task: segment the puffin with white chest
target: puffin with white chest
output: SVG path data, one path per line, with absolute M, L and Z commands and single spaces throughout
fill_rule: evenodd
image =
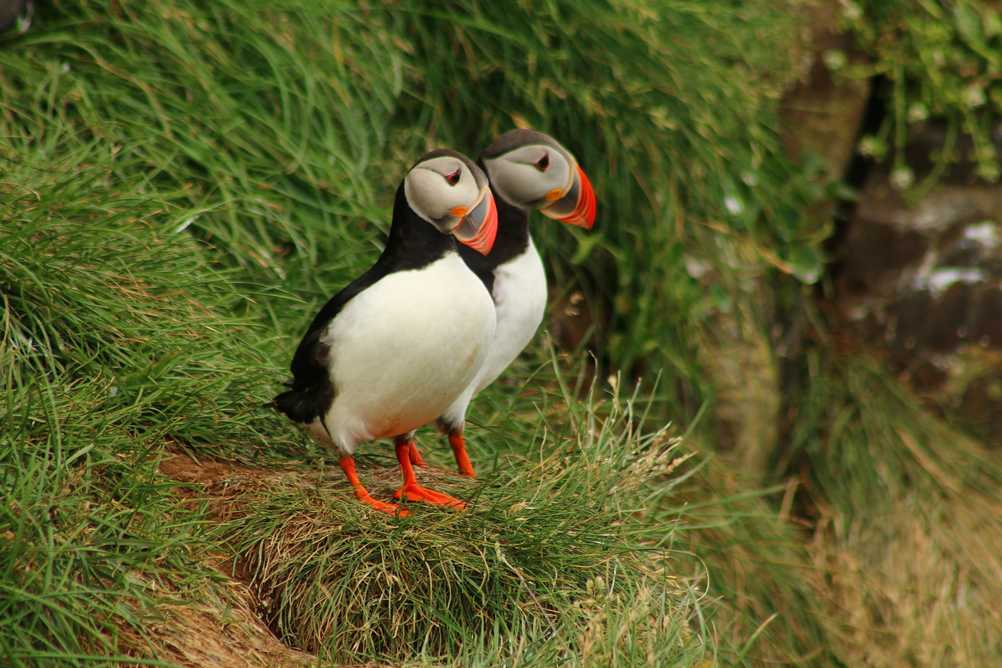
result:
M 547 281 L 542 261 L 529 232 L 528 218 L 531 211 L 539 209 L 546 217 L 591 230 L 596 216 L 596 197 L 590 181 L 572 153 L 548 134 L 528 129 L 514 129 L 500 136 L 481 153 L 479 162 L 487 174 L 498 208 L 499 222 L 496 242 L 491 252 L 485 255 L 459 249 L 463 258 L 491 292 L 497 315 L 497 327 L 484 363 L 471 383 L 442 414 L 438 421 L 439 428 L 447 435 L 460 473 L 471 477 L 475 474 L 465 446 L 464 428 L 466 411 L 473 397 L 497 379 L 531 341 L 544 317 L 547 300 Z M 411 452 L 412 462 L 418 466 L 425 464 L 415 445 Z
M 460 508 L 465 505 L 454 497 L 425 488 L 417 483 L 410 457 L 415 429 L 440 417 L 478 376 L 495 336 L 496 307 L 485 285 L 460 256 L 456 240 L 477 255 L 491 251 L 497 229 L 497 210 L 486 176 L 476 164 L 458 152 L 443 149 L 426 154 L 410 169 L 396 192 L 391 229 L 384 251 L 372 267 L 329 300 L 314 319 L 292 359 L 290 389 L 274 398 L 275 407 L 295 422 L 303 424 L 313 437 L 341 453 L 340 465 L 359 500 L 382 512 L 406 514 L 397 504 L 375 500 L 357 477 L 353 454 L 360 443 L 379 438 L 394 438 L 404 483 L 397 494 L 409 500 Z

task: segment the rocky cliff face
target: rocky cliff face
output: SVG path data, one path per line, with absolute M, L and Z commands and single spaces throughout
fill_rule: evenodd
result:
M 0 0 L 0 33 L 12 29 L 21 32 L 26 31 L 30 24 L 33 7 L 31 0 Z
M 866 345 L 886 359 L 892 368 L 933 404 L 960 416 L 991 443 L 1002 446 L 1002 365 L 1002 185 L 980 182 L 973 174 L 973 164 L 961 158 L 931 189 L 910 198 L 895 188 L 888 170 L 878 167 L 869 173 L 837 254 L 842 260 L 836 283 L 836 303 L 851 331 Z M 942 133 L 932 126 L 917 135 L 913 152 L 918 156 L 934 154 L 942 140 Z M 1002 125 L 994 134 L 1002 155 Z
M 715 388 L 714 414 L 722 448 L 740 470 L 754 478 L 762 478 L 767 472 L 770 456 L 774 453 L 780 433 L 783 388 L 781 369 L 785 356 L 800 349 L 800 337 L 806 328 L 802 312 L 795 308 L 778 309 L 769 280 L 768 266 L 759 253 L 740 248 L 729 248 L 724 254 L 744 281 L 728 290 L 734 304 L 729 310 L 711 314 L 700 341 L 700 360 Z M 824 165 L 819 177 L 827 181 L 841 181 L 850 165 L 870 95 L 871 81 L 834 76 L 825 63 L 825 54 L 834 50 L 846 53 L 850 62 L 863 62 L 864 56 L 853 50 L 851 38 L 839 29 L 840 6 L 835 2 L 820 1 L 801 4 L 803 30 L 795 47 L 798 67 L 779 104 L 780 137 L 789 156 L 796 160 L 816 158 Z M 835 213 L 834 202 L 822 201 L 803 214 L 826 225 Z M 709 273 L 699 278 L 709 286 L 722 279 Z

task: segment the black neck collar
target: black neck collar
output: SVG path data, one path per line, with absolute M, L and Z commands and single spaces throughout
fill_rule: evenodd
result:
M 498 229 L 494 245 L 489 255 L 485 256 L 465 246 L 459 246 L 459 252 L 464 260 L 485 285 L 490 292 L 493 288 L 494 271 L 501 265 L 521 255 L 528 247 L 530 240 L 528 224 L 528 212 L 514 205 L 498 194 L 492 188 L 498 212 Z M 479 166 L 484 167 L 481 160 Z
M 495 199 L 498 211 L 498 230 L 496 239 L 490 255 L 486 258 L 495 268 L 520 255 L 527 249 L 529 243 L 528 212 L 512 204 L 499 195 Z
M 392 222 L 387 243 L 377 263 L 383 267 L 386 272 L 421 268 L 437 260 L 450 251 L 456 251 L 456 242 L 451 235 L 441 233 L 434 226 L 418 216 L 410 207 L 404 194 L 404 188 L 402 184 L 397 189 L 395 198 Z

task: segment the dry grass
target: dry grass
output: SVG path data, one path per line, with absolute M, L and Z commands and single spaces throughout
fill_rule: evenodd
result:
M 141 634 L 135 629 L 129 629 L 121 639 L 125 653 L 148 654 L 152 648 L 158 659 L 176 665 L 194 668 L 214 667 L 225 668 L 269 668 L 277 666 L 304 666 L 316 663 L 316 657 L 293 649 L 279 641 L 257 614 L 254 594 L 248 586 L 220 571 L 220 577 L 213 586 L 174 604 L 164 603 L 145 618 Z
M 991 451 L 920 409 L 920 402 L 867 358 L 855 355 L 818 370 L 815 385 L 801 397 L 800 408 L 806 414 L 820 407 L 830 416 L 823 428 L 824 439 L 808 445 L 810 467 L 804 466 L 802 510 L 811 510 L 813 535 L 807 546 L 815 567 L 813 577 L 816 602 L 823 607 L 829 634 L 838 643 L 840 657 L 847 665 L 996 666 L 1002 647 L 1002 620 L 997 603 L 1002 596 L 1002 505 L 1000 461 Z
M 680 508 L 680 531 L 683 545 L 691 552 L 691 571 L 704 579 L 707 593 L 719 600 L 713 626 L 719 643 L 743 648 L 738 660 L 729 656 L 726 665 L 838 665 L 840 648 L 828 631 L 830 625 L 811 585 L 817 575 L 803 544 L 803 534 L 790 519 L 782 502 L 786 489 L 757 491 L 755 485 L 721 458 L 708 461 L 695 475 L 687 476 L 670 500 L 672 505 Z
M 1002 649 L 1002 613 L 997 602 L 1002 601 L 1002 558 L 996 540 L 1002 527 L 1002 511 L 997 502 L 972 492 L 948 501 L 911 498 L 894 505 L 886 515 L 847 526 L 834 515 L 823 517 L 810 550 L 817 568 L 826 579 L 818 583 L 819 599 L 826 602 L 835 635 L 841 637 L 848 665 L 905 666 L 993 666 Z

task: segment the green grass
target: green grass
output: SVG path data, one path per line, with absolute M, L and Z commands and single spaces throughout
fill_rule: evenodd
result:
M 641 3 L 554 3 L 539 9 L 528 5 L 403 3 L 390 9 L 361 9 L 344 2 L 310 10 L 310 3 L 215 3 L 209 10 L 196 3 L 128 3 L 109 17 L 102 3 L 70 3 L 18 41 L 16 54 L 5 53 L 3 80 L 9 95 L 3 133 L 42 141 L 57 127 L 124 153 L 111 164 L 117 176 L 139 167 L 152 187 L 178 192 L 187 215 L 170 220 L 212 245 L 216 258 L 242 267 L 250 280 L 270 284 L 281 279 L 309 296 L 324 295 L 362 266 L 386 224 L 387 193 L 416 154 L 433 145 L 450 144 L 475 153 L 496 135 L 522 120 L 567 139 L 603 195 L 599 223 L 592 236 L 539 226 L 558 286 L 575 280 L 585 288 L 600 323 L 606 360 L 615 368 L 656 367 L 699 387 L 688 335 L 704 293 L 680 262 L 683 250 L 717 264 L 717 231 L 766 249 L 781 267 L 816 272 L 824 230 L 814 230 L 798 210 L 810 196 L 811 178 L 781 156 L 771 110 L 788 64 L 779 51 L 756 46 L 789 39 L 793 25 L 784 4 L 756 9 L 684 2 L 659 17 Z M 728 213 L 725 198 L 741 200 L 741 214 Z M 505 25 L 534 26 L 530 31 L 503 29 Z M 649 267 L 641 282 L 634 266 Z
M 655 482 L 684 453 L 663 431 L 638 435 L 628 426 L 632 405 L 619 402 L 578 401 L 566 394 L 559 400 L 566 417 L 547 421 L 552 431 L 525 446 L 527 454 L 506 456 L 504 466 L 477 483 L 432 472 L 423 475 L 436 487 L 470 500 L 470 510 L 460 513 L 417 507 L 406 520 L 377 516 L 352 500 L 351 488 L 336 476 L 301 471 L 227 478 L 224 505 L 228 519 L 221 529 L 239 564 L 269 604 L 264 616 L 282 640 L 340 662 L 371 656 L 395 663 L 416 655 L 447 657 L 495 645 L 507 638 L 522 638 L 527 651 L 552 653 L 561 663 L 625 657 L 642 650 L 688 666 L 711 651 L 704 630 L 693 629 L 699 597 L 694 584 L 672 576 L 673 523 L 651 524 L 632 518 L 671 489 Z M 591 642 L 605 647 L 576 648 L 577 637 L 587 625 L 620 626 L 632 614 L 643 622 L 622 640 L 596 632 Z M 397 467 L 370 462 L 361 469 L 368 485 L 385 497 L 399 483 Z
M 240 638 L 235 656 L 259 666 L 308 659 L 424 665 L 857 665 L 869 660 L 990 665 L 1001 654 L 996 633 L 999 462 L 931 417 L 874 363 L 839 358 L 822 342 L 796 363 L 788 397 L 790 433 L 771 456 L 773 489 L 764 491 L 710 452 L 718 446 L 707 416 L 718 388 L 700 362 L 699 337 L 747 297 L 745 265 L 754 265 L 785 311 L 798 309 L 823 263 L 819 247 L 829 230 L 803 211 L 826 191 L 815 183 L 817 166 L 790 164 L 778 146 L 774 106 L 791 68 L 785 45 L 798 28 L 786 3 L 609 2 L 360 4 L 154 1 L 41 5 L 27 35 L 0 37 L 0 369 L 0 664 L 81 665 L 128 655 L 135 662 L 226 664 L 235 654 L 206 657 L 180 639 Z M 373 260 L 383 240 L 393 188 L 407 165 L 428 146 L 448 143 L 473 154 L 496 134 L 522 121 L 553 133 L 577 153 L 600 194 L 599 222 L 591 235 L 540 222 L 535 228 L 556 296 L 580 289 L 593 318 L 597 361 L 552 349 L 545 336 L 472 407 L 469 434 L 478 482 L 430 471 L 434 484 L 474 502 L 466 514 L 419 508 L 405 521 L 375 516 L 352 501 L 331 457 L 263 405 L 279 387 L 296 340 L 320 303 Z M 359 472 L 374 490 L 387 495 L 396 480 L 385 444 L 364 449 Z M 181 452 L 197 459 L 201 478 L 178 482 L 164 465 Z M 432 464 L 449 468 L 449 451 L 429 429 L 421 443 Z M 709 290 L 688 274 L 692 258 L 707 263 L 721 279 Z M 687 432 L 680 442 L 663 425 L 671 419 Z
M 950 0 L 939 2 L 878 1 L 857 3 L 853 12 L 846 11 L 843 22 L 871 57 L 866 64 L 847 67 L 838 74 L 857 78 L 884 75 L 892 83 L 887 96 L 890 110 L 880 127 L 864 140 L 872 158 L 891 158 L 897 187 L 915 198 L 933 186 L 946 170 L 960 162 L 973 164 L 978 177 L 988 183 L 998 183 L 1002 172 L 991 134 L 1002 111 L 1002 85 L 995 74 L 1002 66 L 1002 11 L 996 3 L 968 0 Z M 916 172 L 905 157 L 909 136 L 930 120 L 946 130 L 946 141 L 941 151 L 929 156 L 933 169 Z
M 79 166 L 99 158 L 97 146 L 79 146 L 61 156 L 24 147 L 14 168 L 4 174 L 0 237 L 0 283 L 3 287 L 0 335 L 4 401 L 0 407 L 0 477 L 5 501 L 0 508 L 5 545 L 0 554 L 0 614 L 4 627 L 0 656 L 13 665 L 121 654 L 120 637 L 128 628 L 140 633 L 142 615 L 148 613 L 157 584 L 173 580 L 180 587 L 202 572 L 195 558 L 203 548 L 199 514 L 184 510 L 156 470 L 154 457 L 168 436 L 195 440 L 214 423 L 233 379 L 225 376 L 239 364 L 221 347 L 197 350 L 214 332 L 235 324 L 232 317 L 207 312 L 199 301 L 214 297 L 223 280 L 208 273 L 194 280 L 205 265 L 190 240 L 157 238 L 151 222 L 169 206 L 169 198 L 139 198 L 129 184 L 110 185 L 104 170 Z

